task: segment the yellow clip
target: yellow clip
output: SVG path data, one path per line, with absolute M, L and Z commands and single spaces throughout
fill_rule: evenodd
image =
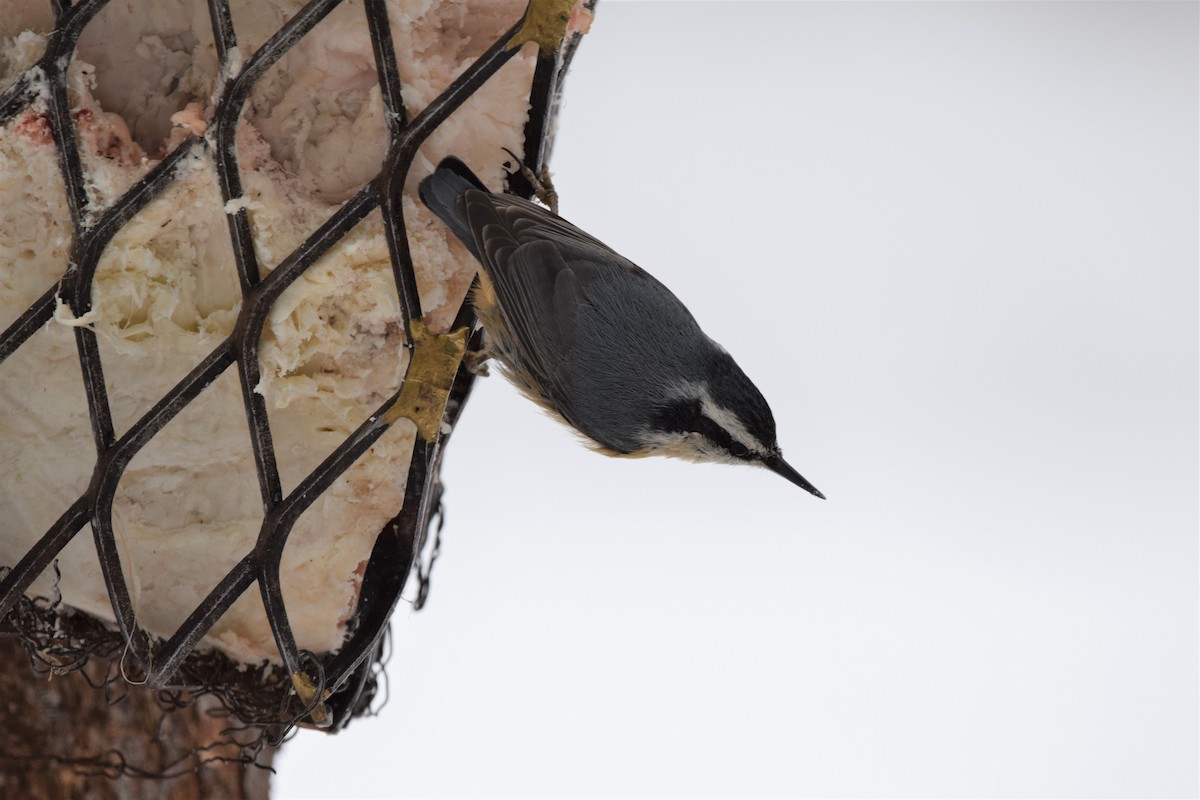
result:
M 294 688 L 303 706 L 307 708 L 313 701 L 317 692 L 317 688 L 308 675 L 301 671 L 292 672 L 292 680 Z M 310 711 L 309 716 L 315 726 L 319 728 L 329 727 L 332 723 L 332 718 L 325 702 L 331 695 L 330 691 L 324 690 L 320 701 Z
M 469 330 L 465 327 L 446 334 L 433 333 L 422 321 L 412 320 L 411 334 L 414 347 L 410 363 L 397 402 L 381 416 L 381 423 L 389 425 L 402 418 L 410 419 L 416 426 L 418 434 L 427 442 L 434 443 L 439 432 L 445 407 L 453 381 L 466 350 Z
M 565 37 L 575 0 L 530 0 L 522 25 L 510 40 L 506 49 L 515 49 L 529 41 L 536 42 L 542 54 L 556 53 Z

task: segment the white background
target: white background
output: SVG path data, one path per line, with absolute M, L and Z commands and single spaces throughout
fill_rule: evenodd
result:
M 662 461 L 610 461 L 588 452 L 497 377 L 480 382 L 448 452 L 445 545 L 425 612 L 398 611 L 389 705 L 335 737 L 304 731 L 278 758 L 277 798 L 439 796 L 1195 796 L 1197 792 L 1198 6 L 1194 3 L 817 4 L 603 3 L 570 75 L 553 163 L 564 215 L 663 279 L 737 358 L 774 407 L 787 459 L 830 497 L 823 503 L 766 471 Z

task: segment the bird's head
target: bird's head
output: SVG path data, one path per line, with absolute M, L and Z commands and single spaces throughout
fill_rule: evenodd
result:
M 713 357 L 701 380 L 673 382 L 656 408 L 651 426 L 643 433 L 647 454 L 682 458 L 693 461 L 759 465 L 772 471 L 823 500 L 825 496 L 785 461 L 777 442 L 774 416 L 762 394 L 726 352 L 719 350 Z

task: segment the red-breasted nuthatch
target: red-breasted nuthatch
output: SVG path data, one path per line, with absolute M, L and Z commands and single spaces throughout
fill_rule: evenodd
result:
M 773 415 L 761 393 L 722 347 L 706 336 L 682 302 L 659 281 L 585 232 L 540 206 L 513 196 L 491 193 L 460 160 L 449 158 L 420 184 L 420 197 L 481 262 L 480 282 L 472 299 L 483 327 L 485 355 L 497 361 L 503 373 L 527 396 L 581 434 L 602 453 L 619 456 L 665 455 L 693 460 L 762 465 L 821 498 L 825 496 L 781 458 Z

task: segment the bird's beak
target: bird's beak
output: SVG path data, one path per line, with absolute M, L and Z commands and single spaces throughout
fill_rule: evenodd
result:
M 824 495 L 814 486 L 794 469 L 784 461 L 781 455 L 776 454 L 763 459 L 761 463 L 772 471 L 821 499 L 825 499 Z

